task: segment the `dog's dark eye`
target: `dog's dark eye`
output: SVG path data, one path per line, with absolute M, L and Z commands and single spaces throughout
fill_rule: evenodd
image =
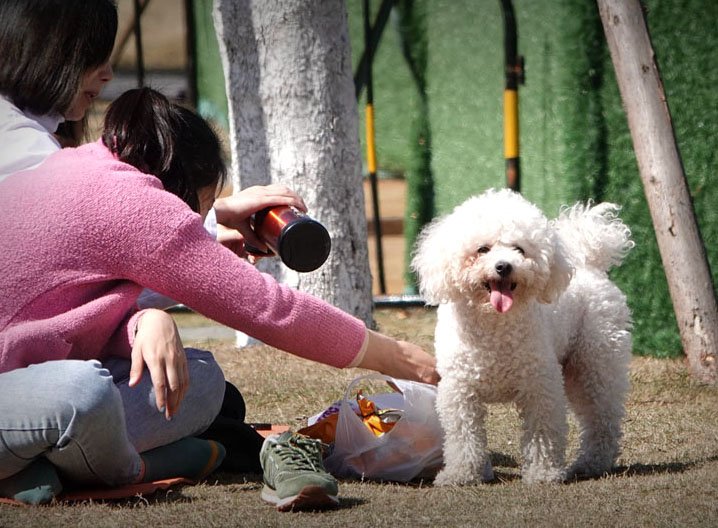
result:
M 515 250 L 518 252 L 522 255 L 525 255 L 525 253 L 522 247 L 516 245 Z
M 490 250 L 491 249 L 487 246 L 482 246 L 478 249 L 478 253 L 480 254 L 484 254 L 489 252 Z

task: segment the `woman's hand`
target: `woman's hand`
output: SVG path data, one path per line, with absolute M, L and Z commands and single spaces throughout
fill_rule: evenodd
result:
M 160 412 L 164 412 L 167 421 L 175 414 L 189 386 L 189 377 L 185 352 L 177 328 L 171 315 L 161 310 L 149 309 L 138 319 L 131 357 L 131 365 L 129 386 L 134 387 L 141 379 L 145 365 L 148 368 L 154 389 L 157 408 Z
M 405 341 L 399 341 L 368 329 L 368 343 L 363 359 L 357 366 L 377 371 L 395 378 L 411 380 L 436 385 L 440 379 L 436 369 L 436 358 L 424 351 L 421 347 Z
M 247 260 L 254 265 L 264 256 L 248 252 L 244 243 L 244 237 L 238 230 L 225 227 L 221 224 L 217 224 L 217 241 L 225 247 L 229 249 L 239 257 Z
M 286 186 L 278 184 L 273 184 L 265 186 L 255 186 L 245 189 L 234 195 L 217 199 L 214 203 L 214 207 L 218 224 L 237 231 L 242 235 L 244 242 L 259 249 L 267 249 L 250 228 L 249 219 L 251 215 L 267 207 L 285 205 L 292 206 L 303 212 L 307 210 L 302 198 Z M 234 252 L 241 255 L 241 252 Z

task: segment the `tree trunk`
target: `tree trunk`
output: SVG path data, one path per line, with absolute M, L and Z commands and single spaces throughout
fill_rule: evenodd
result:
M 639 0 L 598 0 L 599 9 L 627 115 L 635 152 L 653 222 L 685 353 L 693 375 L 702 381 L 715 383 L 718 379 L 718 364 L 715 357 L 718 347 L 718 305 L 704 246 L 699 231 L 672 125 L 670 114 L 641 5 Z
M 366 218 L 364 209 L 357 113 L 353 82 L 347 17 L 344 0 L 216 0 L 214 15 L 225 74 L 228 98 L 232 157 L 232 179 L 236 189 L 258 184 L 284 183 L 304 197 L 311 216 L 326 226 L 332 237 L 332 249 L 327 262 L 316 272 L 299 274 L 270 259 L 262 265 L 279 280 L 311 293 L 372 324 L 372 285 L 368 259 Z

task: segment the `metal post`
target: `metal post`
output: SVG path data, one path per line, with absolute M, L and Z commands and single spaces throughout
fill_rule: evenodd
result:
M 378 275 L 380 293 L 386 293 L 381 231 L 381 227 L 378 194 L 376 159 L 374 140 L 375 138 L 374 129 L 373 89 L 372 66 L 373 51 L 372 50 L 370 17 L 368 0 L 363 1 L 365 52 L 369 59 L 366 64 L 366 86 L 367 90 L 366 111 L 366 131 L 367 153 L 367 162 L 372 193 L 373 213 Z
M 390 15 L 395 0 L 383 0 L 374 24 L 370 32 L 369 43 L 360 58 L 354 78 L 356 98 L 359 99 L 362 91 L 366 82 L 367 63 L 372 62 L 382 34 Z
M 507 187 L 520 192 L 519 124 L 518 109 L 518 85 L 524 83 L 523 57 L 519 56 L 517 52 L 517 33 L 514 12 L 511 0 L 500 0 L 504 24 L 505 77 L 504 102 L 504 152 L 506 165 Z
M 144 64 L 141 31 L 141 14 L 145 6 L 141 4 L 140 0 L 134 0 L 134 29 L 136 48 L 137 81 L 138 87 L 144 87 Z
M 188 92 L 185 97 L 196 109 L 198 102 L 197 76 L 196 35 L 196 29 L 194 9 L 194 4 L 193 0 L 184 0 L 185 10 L 185 16 L 187 31 L 186 44 L 187 48 L 188 60 L 187 74 L 188 82 Z

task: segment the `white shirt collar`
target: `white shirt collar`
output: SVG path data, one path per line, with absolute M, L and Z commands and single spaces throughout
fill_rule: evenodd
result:
M 45 128 L 49 133 L 53 133 L 57 131 L 59 124 L 65 121 L 64 117 L 58 114 L 54 114 L 48 115 L 38 116 L 29 111 L 24 113 L 27 117 L 35 121 Z
M 40 125 L 51 134 L 57 131 L 59 124 L 65 121 L 64 117 L 59 114 L 51 114 L 39 116 L 29 111 L 21 111 L 10 99 L 3 95 L 0 95 L 0 107 L 5 107 L 7 112 L 16 112 L 34 121 Z

